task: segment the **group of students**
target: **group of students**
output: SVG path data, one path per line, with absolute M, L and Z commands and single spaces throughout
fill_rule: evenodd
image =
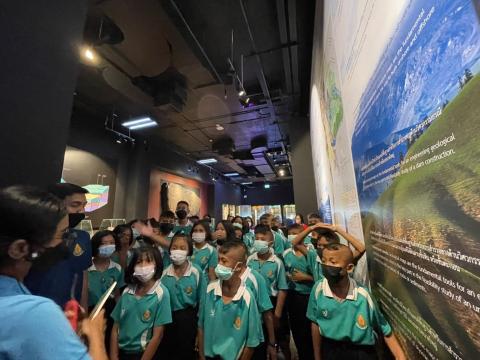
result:
M 83 299 L 90 310 L 113 282 L 117 283 L 114 293 L 105 305 L 106 331 L 100 335 L 87 320 L 84 334 L 88 337 L 92 359 L 105 359 L 108 352 L 110 360 L 151 359 L 265 359 L 290 358 L 290 334 L 293 338 L 299 359 L 375 359 L 377 334 L 381 334 L 396 359 L 405 358 L 402 349 L 367 288 L 356 282 L 352 275 L 356 263 L 365 251 L 364 244 L 340 227 L 323 223 L 319 214 L 308 215 L 306 225 L 299 214 L 294 224 L 285 227 L 271 214 L 263 214 L 255 227 L 253 219 L 236 216 L 219 222 L 213 227 L 210 217 L 189 217 L 189 203 L 180 200 L 175 212 L 167 211 L 161 214 L 159 219 L 135 220 L 111 230 L 97 231 L 87 246 L 79 245 L 82 237 L 77 235 L 72 249 L 91 259 L 79 285 L 72 287 L 72 295 Z M 4 282 L 8 295 L 29 295 L 23 284 L 27 271 L 15 272 L 18 266 L 4 260 L 3 247 L 0 262 L 0 291 Z M 41 244 L 40 258 L 48 258 L 60 245 L 49 247 Z M 10 258 L 15 237 L 29 238 L 25 232 L 9 236 L 8 254 Z M 18 344 L 12 341 L 10 354 L 28 347 L 26 343 Z M 0 309 L 19 302 L 11 297 L 5 303 L 0 293 Z M 29 255 L 24 259 L 36 266 L 38 262 Z M 0 332 L 0 341 L 8 337 L 11 332 Z M 21 314 L 21 309 L 12 312 L 12 318 Z M 58 357 L 85 359 L 78 355 Z M 75 216 L 69 214 L 71 229 Z M 83 274 L 76 264 L 76 276 Z M 68 209 L 76 204 L 65 201 Z M 100 350 L 99 338 L 104 344 L 104 350 Z M 13 286 L 12 277 L 19 282 Z M 64 324 L 56 324 L 63 331 Z M 10 196 L 7 190 L 3 198 Z M 3 348 L 0 344 L 0 360 Z M 61 346 L 55 350 L 61 354 Z

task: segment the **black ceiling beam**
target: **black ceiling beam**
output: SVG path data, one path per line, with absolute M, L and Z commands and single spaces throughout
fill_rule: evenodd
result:
M 298 44 L 288 49 L 290 52 L 292 73 L 293 83 L 293 93 L 300 93 L 299 71 L 298 60 Z M 288 0 L 288 6 L 289 40 L 291 42 L 297 42 L 297 28 L 296 9 L 296 5 L 297 5 L 295 0 Z
M 280 39 L 282 44 L 288 43 L 288 38 L 286 18 L 285 0 L 277 0 L 276 2 L 278 23 L 279 25 Z M 290 60 L 289 48 L 285 46 L 282 50 L 282 56 L 284 68 L 284 73 L 286 84 L 286 90 L 289 95 L 293 92 L 292 82 L 292 78 Z

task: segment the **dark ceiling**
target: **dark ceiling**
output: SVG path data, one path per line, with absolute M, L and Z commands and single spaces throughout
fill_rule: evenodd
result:
M 242 176 L 232 179 L 236 182 L 273 180 L 290 176 L 288 128 L 298 121 L 305 121 L 308 105 L 314 8 L 316 1 L 272 0 L 92 0 L 85 29 L 85 43 L 91 45 L 97 56 L 95 63 L 82 59 L 74 105 L 74 113 L 85 112 L 100 122 L 115 114 L 115 130 L 129 134 L 119 123 L 140 116 L 149 115 L 157 121 L 159 126 L 137 131 L 130 136 L 144 136 L 151 142 L 159 141 L 169 143 L 175 149 L 194 159 L 214 157 L 219 161 L 211 166 L 220 173 L 237 172 Z M 246 96 L 238 96 L 243 84 Z

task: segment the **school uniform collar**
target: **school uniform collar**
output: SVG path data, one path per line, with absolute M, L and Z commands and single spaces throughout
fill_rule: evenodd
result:
M 272 250 L 273 249 L 269 249 L 270 255 L 265 261 L 270 262 L 275 262 L 275 258 L 276 256 Z M 258 257 L 258 253 L 256 252 L 253 254 L 252 254 L 251 258 L 254 260 L 260 261 L 260 259 Z
M 248 267 L 246 267 L 246 269 L 240 277 L 242 284 L 244 284 L 248 278 L 251 272 L 250 268 Z
M 177 276 L 174 270 L 173 264 L 170 264 L 164 271 L 164 275 L 166 276 L 170 276 L 177 277 Z M 187 268 L 185 272 L 182 277 L 186 277 L 191 276 L 192 272 L 192 263 L 188 260 L 187 259 L 188 264 Z
M 347 295 L 345 299 L 346 300 L 351 300 L 356 301 L 357 299 L 358 288 L 355 280 L 349 278 L 349 287 Z M 335 296 L 331 290 L 329 285 L 327 279 L 325 278 L 322 283 L 322 291 L 325 296 L 332 298 L 336 297 Z
M 181 225 L 178 220 L 176 220 L 175 225 L 181 227 L 190 227 L 188 226 L 192 227 L 193 225 L 193 224 L 189 219 L 185 225 Z
M 92 260 L 92 265 L 86 270 L 88 271 L 97 271 L 97 269 L 93 261 Z M 115 268 L 115 264 L 110 258 L 109 264 L 107 270 L 114 268 Z
M 148 295 L 153 294 L 154 294 L 157 287 L 160 286 L 160 280 L 157 280 L 154 284 L 149 290 L 146 294 Z M 129 294 L 135 295 L 136 287 L 136 285 L 131 285 L 127 287 L 126 292 Z
M 241 283 L 237 291 L 237 292 L 232 299 L 232 301 L 236 301 L 241 300 L 246 289 L 246 287 L 243 282 L 242 280 Z M 213 283 L 214 289 L 214 295 L 217 296 L 222 297 L 222 288 L 221 281 L 217 279 L 215 283 Z
M 204 246 L 200 247 L 202 248 L 196 248 L 194 245 L 194 249 L 198 251 L 202 250 L 209 247 L 210 246 L 212 246 L 207 243 L 209 242 L 205 242 Z
M 24 295 L 31 295 L 30 291 L 20 282 L 14 278 L 9 276 L 0 275 L 0 298 L 5 296 Z

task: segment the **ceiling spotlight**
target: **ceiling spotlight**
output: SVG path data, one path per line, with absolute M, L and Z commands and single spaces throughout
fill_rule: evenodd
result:
M 245 90 L 243 89 L 241 89 L 238 94 L 240 96 L 245 96 L 246 94 Z
M 122 144 L 122 141 L 119 137 L 117 140 L 116 138 L 116 143 L 121 144 Z
M 209 142 L 213 142 L 213 139 L 209 139 Z
M 265 183 L 264 186 L 265 189 L 270 189 L 270 184 L 269 183 Z
M 218 124 L 216 124 L 216 129 L 217 131 L 221 131 L 225 129 L 224 128 L 222 125 Z
M 95 62 L 96 60 L 96 55 L 93 49 L 89 47 L 85 47 L 82 52 L 82 56 L 87 60 L 90 62 Z
M 279 170 L 279 175 L 283 177 L 284 175 L 285 177 L 286 171 L 285 173 L 285 168 L 284 170 L 283 168 Z

